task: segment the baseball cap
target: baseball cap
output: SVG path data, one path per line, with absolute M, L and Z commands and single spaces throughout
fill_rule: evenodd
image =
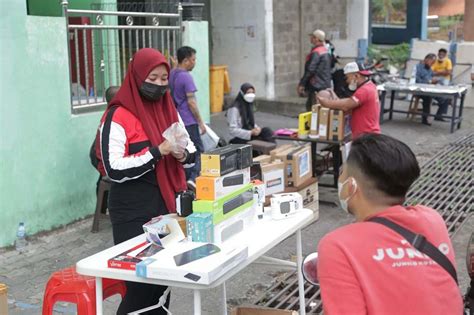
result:
M 321 41 L 325 41 L 325 32 L 319 29 L 316 30 L 309 34 L 307 35 L 313 36 Z
M 350 62 L 344 66 L 344 74 L 353 73 L 358 73 L 365 76 L 369 76 L 373 74 L 372 73 L 371 71 L 366 69 L 366 68 L 363 64 L 355 62 Z

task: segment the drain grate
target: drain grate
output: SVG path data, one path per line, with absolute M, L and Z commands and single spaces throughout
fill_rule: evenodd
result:
M 472 215 L 474 208 L 474 182 L 473 178 L 474 156 L 474 134 L 471 134 L 448 145 L 433 158 L 422 166 L 420 178 L 414 183 L 407 196 L 407 204 L 423 204 L 439 211 L 446 223 L 450 235 L 454 235 L 458 231 L 469 216 Z
M 422 204 L 438 210 L 445 220 L 450 235 L 454 235 L 474 210 L 474 181 L 473 177 L 474 155 L 474 133 L 473 133 L 446 146 L 434 157 L 425 163 L 421 169 L 421 176 L 413 185 L 407 196 L 407 204 Z M 288 273 L 267 290 L 255 304 L 262 306 L 280 309 L 299 311 L 298 288 L 297 276 L 296 272 Z M 305 281 L 306 314 L 322 314 L 322 306 L 319 286 L 314 286 Z

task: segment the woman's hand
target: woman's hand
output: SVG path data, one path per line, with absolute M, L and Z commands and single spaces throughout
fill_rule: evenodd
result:
M 257 127 L 255 129 L 254 127 L 251 131 L 251 135 L 254 136 L 258 136 L 261 132 L 261 128 Z
M 173 152 L 175 151 L 171 152 L 172 156 L 180 162 L 181 162 L 185 161 L 186 157 L 186 151 L 180 152 Z
M 172 145 L 171 144 L 168 140 L 164 140 L 158 147 L 159 150 L 161 155 L 164 156 L 165 156 L 171 153 L 172 149 Z

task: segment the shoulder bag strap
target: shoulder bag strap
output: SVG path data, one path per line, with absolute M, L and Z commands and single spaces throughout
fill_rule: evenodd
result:
M 426 239 L 424 235 L 416 234 L 411 231 L 388 219 L 380 217 L 375 217 L 368 220 L 368 221 L 378 223 L 383 225 L 391 229 L 399 234 L 407 240 L 414 248 L 430 257 L 432 259 L 448 272 L 457 284 L 458 284 L 456 269 L 448 258 L 435 246 Z

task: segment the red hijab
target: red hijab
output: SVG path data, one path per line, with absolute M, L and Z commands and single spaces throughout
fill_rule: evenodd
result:
M 165 140 L 162 135 L 164 131 L 174 123 L 178 121 L 178 115 L 169 91 L 157 101 L 154 102 L 143 99 L 140 95 L 139 88 L 153 69 L 160 65 L 165 65 L 169 74 L 170 67 L 165 58 L 159 51 L 151 48 L 145 48 L 136 52 L 132 60 L 129 64 L 127 73 L 119 91 L 109 105 L 108 108 L 112 106 L 122 106 L 135 115 L 142 124 L 152 146 L 157 146 Z M 175 193 L 186 189 L 186 184 L 184 170 L 181 163 L 176 160 L 171 154 L 163 157 L 158 161 L 155 171 L 156 177 L 166 206 L 169 212 L 176 212 Z

